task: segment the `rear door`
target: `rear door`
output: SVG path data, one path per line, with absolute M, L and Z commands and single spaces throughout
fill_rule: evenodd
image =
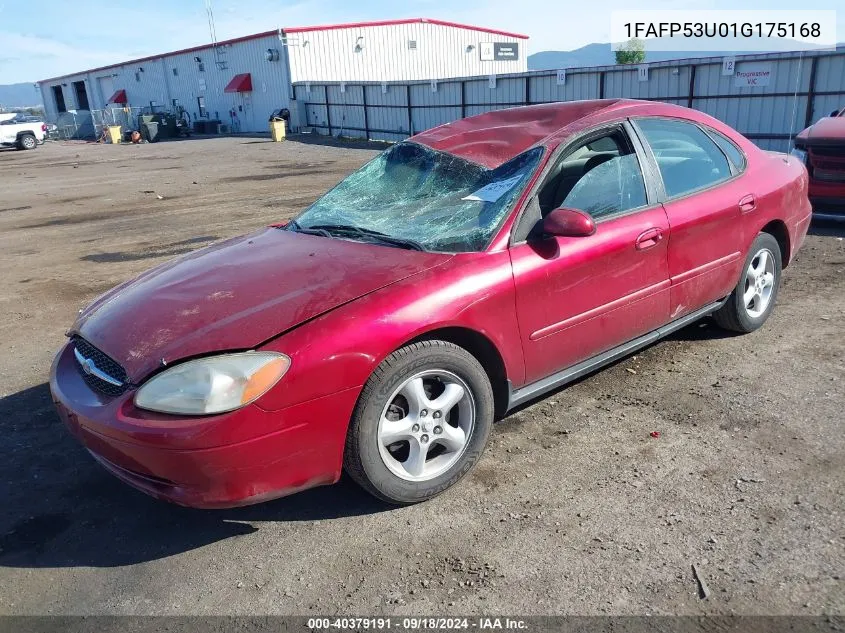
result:
M 758 193 L 748 188 L 747 180 L 741 177 L 745 164 L 742 151 L 722 135 L 686 120 L 651 117 L 633 120 L 633 124 L 649 152 L 648 160 L 653 160 L 661 177 L 663 205 L 671 228 L 671 238 L 668 245 L 668 269 L 671 282 L 671 318 L 675 319 L 727 296 L 736 284 L 744 256 L 740 249 L 743 239 L 744 216 L 755 213 Z
M 525 359 L 526 383 L 531 383 L 659 327 L 669 319 L 669 282 L 667 255 L 669 225 L 666 214 L 646 184 L 641 163 L 627 130 L 620 125 L 568 147 L 552 166 L 524 213 L 536 213 L 536 217 L 526 224 L 521 217 L 519 225 L 538 227 L 543 215 L 562 205 L 591 213 L 598 227 L 594 235 L 583 237 L 548 237 L 526 228 L 527 238 L 516 230 L 510 251 L 516 290 L 517 311 Z

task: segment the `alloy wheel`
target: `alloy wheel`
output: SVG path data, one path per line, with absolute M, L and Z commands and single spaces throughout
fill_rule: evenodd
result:
M 435 369 L 418 373 L 405 380 L 392 394 L 382 412 L 378 426 L 378 447 L 383 462 L 394 475 L 408 481 L 425 481 L 433 479 L 447 471 L 458 461 L 466 449 L 475 427 L 475 402 L 471 391 L 466 382 L 456 375 L 446 370 Z
M 775 279 L 775 261 L 772 252 L 765 248 L 757 252 L 751 261 L 746 271 L 743 296 L 743 304 L 748 315 L 753 318 L 759 318 L 767 309 L 771 301 Z

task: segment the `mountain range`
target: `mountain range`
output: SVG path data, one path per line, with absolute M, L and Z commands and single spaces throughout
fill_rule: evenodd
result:
M 41 102 L 41 93 L 35 89 L 33 83 L 15 83 L 17 84 L 0 85 L 0 109 L 5 108 L 19 108 L 39 105 Z
M 528 56 L 528 70 L 547 70 L 572 68 L 611 65 L 615 65 L 615 55 L 610 43 L 594 43 L 569 51 L 546 51 L 538 52 Z M 646 63 L 682 59 L 706 57 L 719 57 L 751 54 L 747 51 L 733 51 L 727 50 L 705 51 L 668 51 L 653 50 L 651 46 L 647 51 L 645 59 Z M 778 51 L 798 50 L 801 45 L 791 40 L 784 40 L 779 42 Z M 845 45 L 841 42 L 838 47 Z

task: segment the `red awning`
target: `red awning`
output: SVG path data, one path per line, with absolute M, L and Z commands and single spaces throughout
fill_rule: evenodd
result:
M 127 104 L 127 96 L 125 90 L 117 90 L 111 97 L 108 101 L 108 103 L 123 104 Z
M 243 73 L 235 76 L 228 84 L 223 91 L 229 93 L 240 92 L 251 92 L 253 88 L 252 89 L 251 73 Z

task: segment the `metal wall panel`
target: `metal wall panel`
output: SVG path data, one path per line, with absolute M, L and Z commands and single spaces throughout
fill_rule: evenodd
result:
M 712 99 L 694 99 L 693 107 L 709 114 L 748 135 L 763 134 L 784 134 L 797 133 L 803 129 L 807 98 L 802 96 L 795 99 L 791 97 L 766 96 L 753 99 L 722 98 Z
M 364 26 L 292 32 L 285 34 L 293 81 L 320 81 L 324 82 L 345 81 L 402 81 L 446 78 L 495 73 L 499 74 L 527 72 L 528 40 L 475 29 L 468 29 L 425 22 Z M 510 61 L 480 61 L 480 42 L 517 42 L 519 47 L 518 59 Z M 416 48 L 411 48 L 408 42 L 416 42 Z
M 689 94 L 689 86 L 690 68 L 687 64 L 668 67 L 649 67 L 648 81 L 639 81 L 637 66 L 621 71 L 607 72 L 605 76 L 605 98 L 612 98 L 663 99 L 674 97 L 682 98 Z
M 784 151 L 788 149 L 791 137 L 805 127 L 809 101 L 812 95 L 811 117 L 814 121 L 845 102 L 845 50 L 833 52 L 793 53 L 737 56 L 737 69 L 753 68 L 752 64 L 765 63 L 772 71 L 768 86 L 738 87 L 735 76 L 722 76 L 722 58 L 682 60 L 649 64 L 648 81 L 639 81 L 636 68 L 600 67 L 589 69 L 567 69 L 564 85 L 557 85 L 557 71 L 534 72 L 496 77 L 495 86 L 491 87 L 488 75 L 470 76 L 447 82 L 439 82 L 437 91 L 432 93 L 430 82 L 391 83 L 388 90 L 393 99 L 385 99 L 378 84 L 367 85 L 367 119 L 369 128 L 381 130 L 379 138 L 401 138 L 408 133 L 406 90 L 411 93 L 413 133 L 460 118 L 522 104 L 597 98 L 603 95 L 600 78 L 604 76 L 603 97 L 654 99 L 683 106 L 689 105 L 691 78 L 694 94 L 690 105 L 725 122 L 748 136 L 762 147 Z M 817 60 L 815 92 L 835 94 L 811 94 L 810 75 L 814 56 Z
M 410 86 L 410 92 L 411 104 L 419 104 L 423 107 L 412 107 L 412 114 L 413 130 L 420 131 L 432 128 L 461 118 L 461 84 L 457 82 L 436 82 L 435 86 L 430 82 Z
M 496 76 L 495 81 L 495 87 L 491 87 L 490 78 L 486 77 L 480 80 L 468 81 L 466 85 L 466 103 L 475 105 L 480 104 L 501 104 L 522 105 L 526 103 L 525 84 L 525 75 L 518 76 Z
M 573 73 L 567 71 L 563 85 L 557 85 L 557 74 L 534 75 L 529 77 L 530 102 L 537 103 L 590 99 L 599 99 L 599 73 L 593 72 L 583 72 Z
M 331 133 L 336 136 L 344 135 L 349 136 L 361 136 L 366 127 L 364 117 L 363 98 L 363 86 L 350 84 L 327 85 L 326 90 L 329 112 L 333 128 Z
M 845 95 L 820 95 L 815 98 L 813 111 L 812 122 L 816 122 L 821 118 L 829 115 L 835 110 L 841 110 L 845 105 Z
M 736 76 L 722 76 L 721 63 L 703 64 L 698 66 L 696 72 L 695 91 L 696 95 L 753 95 L 783 93 L 806 92 L 809 86 L 810 64 L 810 57 L 790 57 L 782 59 L 776 59 L 769 57 L 751 56 L 747 58 L 737 57 L 735 68 L 737 72 L 749 69 L 760 64 L 765 64 L 771 67 L 772 75 L 768 85 L 751 87 L 734 85 Z
M 328 86 L 320 85 L 303 84 L 296 86 L 297 102 L 301 101 L 304 105 L 304 109 L 306 114 L 305 125 L 319 128 L 320 133 L 328 134 L 328 109 L 326 105 L 326 95 Z

